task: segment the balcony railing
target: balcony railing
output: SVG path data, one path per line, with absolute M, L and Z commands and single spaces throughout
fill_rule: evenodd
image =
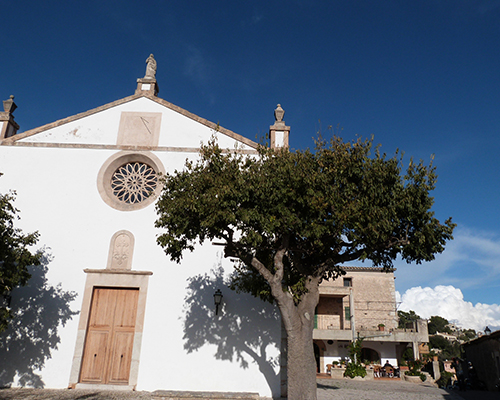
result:
M 350 321 L 345 321 L 341 315 L 322 315 L 320 314 L 315 316 L 315 329 L 326 330 L 337 330 L 350 329 Z

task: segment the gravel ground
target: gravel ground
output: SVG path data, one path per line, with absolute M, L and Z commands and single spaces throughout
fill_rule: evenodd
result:
M 454 391 L 449 392 L 432 386 L 428 384 L 417 384 L 401 381 L 368 381 L 321 379 L 318 382 L 318 400 L 333 400 L 337 399 L 346 400 L 500 400 L 500 392 L 487 392 L 469 391 L 465 393 Z M 77 389 L 73 390 L 63 389 L 0 389 L 0 400 L 123 400 L 153 400 L 153 392 L 147 392 L 87 390 Z

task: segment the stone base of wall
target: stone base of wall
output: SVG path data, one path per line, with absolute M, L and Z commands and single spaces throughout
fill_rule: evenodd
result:
M 242 392 L 244 393 L 230 392 L 201 392 L 179 391 L 173 391 L 157 390 L 152 393 L 152 398 L 156 400 L 181 400 L 188 399 L 211 400 L 259 400 L 259 393 L 250 393 Z

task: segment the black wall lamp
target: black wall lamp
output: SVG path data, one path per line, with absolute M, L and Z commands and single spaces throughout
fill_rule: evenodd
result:
M 219 290 L 221 289 L 217 289 L 214 295 L 214 302 L 216 309 L 216 315 L 218 315 L 219 308 L 221 304 L 223 296 L 221 291 Z

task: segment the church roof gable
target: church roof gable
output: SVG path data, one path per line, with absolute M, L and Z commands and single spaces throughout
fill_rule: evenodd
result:
M 154 95 L 142 92 L 66 118 L 20 133 L 3 140 L 3 145 L 43 145 L 104 146 L 118 146 L 122 148 L 132 147 L 137 148 L 142 146 L 148 149 L 167 146 L 182 147 L 199 147 L 200 141 L 207 142 L 209 133 L 217 134 L 221 147 L 237 143 L 247 150 L 253 150 L 257 148 L 257 143 L 194 114 Z M 117 144 L 116 138 L 124 123 L 123 113 L 128 113 L 126 117 L 134 117 L 141 118 L 141 112 L 147 117 L 142 119 L 146 129 L 151 128 L 147 125 L 154 122 L 154 115 L 163 114 L 158 118 L 169 119 L 162 123 L 161 134 L 156 143 L 130 143 L 129 147 L 126 141 L 118 139 Z M 177 132 L 171 132 L 174 125 Z

